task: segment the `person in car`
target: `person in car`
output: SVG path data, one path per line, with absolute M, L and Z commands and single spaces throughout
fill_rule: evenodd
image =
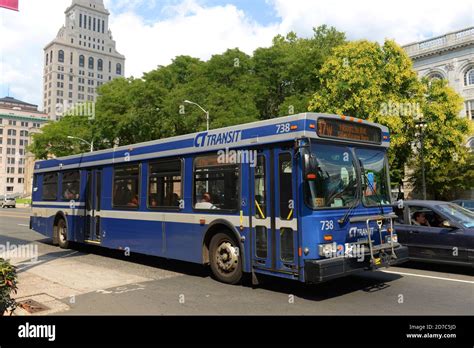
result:
M 412 220 L 413 224 L 419 226 L 426 226 L 431 227 L 430 223 L 429 222 L 426 218 L 425 214 L 421 212 L 415 212 Z

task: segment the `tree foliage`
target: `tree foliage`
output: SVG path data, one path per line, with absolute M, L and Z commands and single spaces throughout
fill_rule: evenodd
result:
M 87 151 L 86 146 L 74 140 L 68 140 L 67 135 L 78 136 L 94 143 L 96 149 L 110 148 L 115 145 L 125 145 L 198 131 L 206 129 L 206 116 L 197 106 L 183 103 L 185 99 L 196 102 L 209 111 L 211 129 L 306 111 L 311 96 L 319 87 L 319 70 L 333 48 L 345 42 L 344 34 L 326 26 L 315 28 L 312 38 L 300 38 L 294 33 L 274 38 L 272 46 L 258 49 L 250 56 L 235 48 L 213 56 L 206 62 L 187 56 L 178 56 L 168 66 L 161 66 L 145 74 L 140 78 L 116 79 L 99 87 L 95 110 L 95 117 L 92 121 L 75 116 L 68 116 L 43 128 L 43 134 L 35 136 L 31 149 L 37 158 L 45 158 L 49 155 L 62 156 Z
M 410 179 L 414 186 L 416 191 L 421 192 L 422 184 L 421 134 L 423 138 L 423 161 L 425 165 L 425 177 L 427 192 L 432 199 L 451 200 L 456 198 L 461 192 L 474 187 L 474 154 L 470 153 L 465 145 L 468 135 L 473 133 L 472 125 L 467 119 L 459 117 L 459 112 L 461 111 L 462 99 L 453 89 L 448 86 L 445 80 L 425 80 L 423 82 L 424 96 L 422 112 L 426 128 L 416 136 L 418 148 L 415 152 L 410 165 L 414 171 Z

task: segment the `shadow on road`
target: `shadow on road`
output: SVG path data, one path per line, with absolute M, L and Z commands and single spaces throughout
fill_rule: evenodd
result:
M 254 287 L 256 289 L 260 289 L 292 295 L 312 301 L 321 301 L 345 295 L 349 293 L 358 291 L 371 292 L 381 291 L 390 287 L 389 283 L 400 278 L 401 275 L 378 272 L 371 272 L 367 271 L 359 274 L 345 277 L 318 284 L 305 284 L 298 281 L 264 275 L 259 275 L 260 284 Z M 45 254 L 40 258 L 40 262 L 47 262 L 54 258 L 61 257 L 66 258 L 71 257 L 75 257 L 87 254 L 92 254 L 157 268 L 164 270 L 202 278 L 210 277 L 210 271 L 208 267 L 198 264 L 182 261 L 174 260 L 134 253 L 129 256 L 125 256 L 123 251 L 104 248 L 99 246 L 74 243 L 71 243 L 72 250 L 66 250 Z M 246 275 L 241 286 L 248 288 L 252 288 L 250 276 Z M 51 239 L 44 239 L 39 242 L 51 244 Z
M 397 267 L 408 269 L 407 270 L 411 269 L 415 269 L 436 272 L 447 273 L 463 275 L 467 275 L 474 276 L 474 268 L 459 266 L 444 264 L 433 263 L 429 262 L 409 261 Z
M 358 291 L 371 292 L 381 291 L 390 287 L 389 282 L 402 278 L 400 275 L 377 272 L 366 271 L 359 274 L 344 277 L 317 284 L 307 284 L 292 280 L 267 276 L 259 277 L 262 281 L 257 288 L 294 295 L 298 297 L 313 301 L 322 301 L 333 298 L 346 295 L 346 294 Z M 246 284 L 243 286 L 251 286 Z

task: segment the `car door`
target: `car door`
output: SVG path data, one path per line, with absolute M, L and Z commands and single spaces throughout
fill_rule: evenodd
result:
M 467 254 L 460 249 L 462 236 L 462 231 L 452 227 L 441 227 L 441 222 L 448 219 L 432 207 L 427 206 L 409 206 L 409 215 L 410 227 L 408 231 L 408 235 L 410 253 L 410 257 L 433 261 L 450 262 L 460 262 L 467 261 Z M 425 214 L 431 226 L 416 225 L 414 215 L 418 212 Z

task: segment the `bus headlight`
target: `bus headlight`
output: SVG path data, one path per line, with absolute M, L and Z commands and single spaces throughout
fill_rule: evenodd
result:
M 394 243 L 398 243 L 398 236 L 396 234 L 392 234 L 393 241 Z M 386 243 L 391 243 L 391 237 L 392 236 L 388 235 L 386 237 Z
M 329 257 L 336 253 L 336 243 L 331 243 L 327 244 L 320 244 L 319 247 L 319 255 L 325 257 Z

